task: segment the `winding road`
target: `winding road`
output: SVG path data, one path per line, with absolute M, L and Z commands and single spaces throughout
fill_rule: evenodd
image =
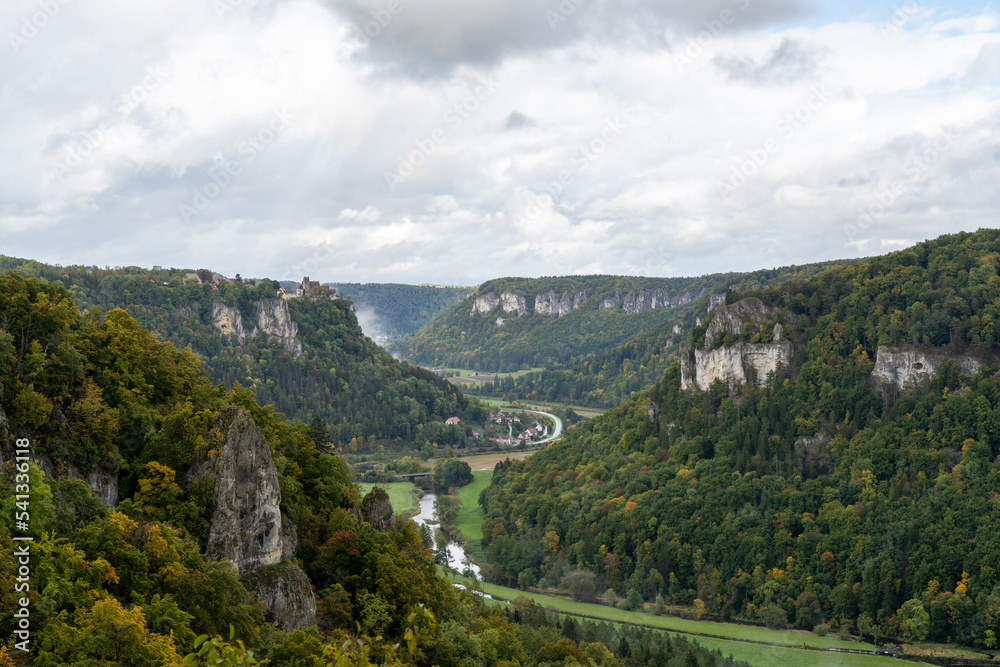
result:
M 546 444 L 559 438 L 562 431 L 562 422 L 559 418 L 552 414 L 535 410 L 525 410 L 525 413 L 529 414 L 533 413 L 547 416 L 553 420 L 555 427 L 551 435 L 544 439 L 533 443 L 535 445 L 542 444 Z

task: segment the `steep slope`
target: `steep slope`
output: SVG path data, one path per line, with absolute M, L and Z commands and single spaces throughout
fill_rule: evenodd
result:
M 0 598 L 0 634 L 19 643 L 11 652 L 18 664 L 53 667 L 71 664 L 134 667 L 213 663 L 212 643 L 182 661 L 202 633 L 239 638 L 224 650 L 228 663 L 247 655 L 243 642 L 271 665 L 327 664 L 384 665 L 484 664 L 484 652 L 497 664 L 562 664 L 562 657 L 600 657 L 598 664 L 616 664 L 609 645 L 622 657 L 642 645 L 642 657 L 628 664 L 661 665 L 675 657 L 689 664 L 742 667 L 691 642 L 667 639 L 663 633 L 630 631 L 627 641 L 615 637 L 610 626 L 557 624 L 532 604 L 517 607 L 527 622 L 514 625 L 506 614 L 457 589 L 440 576 L 412 520 L 387 521 L 384 492 L 361 499 L 343 462 L 321 447 L 323 434 L 257 404 L 248 388 L 229 391 L 211 384 L 193 353 L 159 341 L 123 310 L 79 312 L 67 291 L 51 283 L 4 272 L 0 277 L 0 499 L 0 578 L 7 586 Z M 122 498 L 114 510 L 104 505 L 81 477 L 96 469 L 120 482 Z M 14 665 L 4 646 L 0 662 Z
M 483 317 L 469 325 L 484 330 L 459 336 L 459 345 L 449 338 L 455 331 L 444 326 L 443 318 L 408 342 L 416 360 L 427 358 L 422 349 L 433 349 L 440 365 L 497 359 L 500 368 L 516 369 L 518 365 L 545 366 L 544 371 L 526 374 L 496 385 L 466 392 L 496 397 L 513 393 L 522 398 L 610 408 L 656 381 L 670 364 L 679 360 L 682 343 L 707 314 L 731 298 L 794 278 L 806 278 L 851 261 L 787 267 L 745 274 L 721 274 L 695 279 L 650 280 L 634 283 L 636 279 L 605 277 L 589 280 L 595 295 L 581 302 L 577 311 L 562 309 L 562 315 L 553 318 L 552 301 L 545 293 L 535 299 L 548 314 L 544 316 L 519 318 L 513 323 L 491 328 Z M 551 297 L 559 292 L 544 282 L 524 281 L 521 289 L 530 292 L 547 286 Z M 709 294 L 683 304 L 686 295 L 700 294 L 707 288 Z M 560 305 L 568 305 L 571 289 L 559 296 Z M 461 324 L 461 312 L 448 315 Z M 664 297 L 681 290 L 679 297 Z M 616 302 L 614 294 L 626 296 Z M 522 328 L 516 333 L 508 326 Z M 611 297 L 600 297 L 611 290 Z
M 325 291 L 306 298 L 279 299 L 278 284 L 270 280 L 203 283 L 196 277 L 184 278 L 185 271 L 141 268 L 53 267 L 25 260 L 1 258 L 0 268 L 39 277 L 71 290 L 81 307 L 96 306 L 105 311 L 120 307 L 162 339 L 183 347 L 191 347 L 200 357 L 213 380 L 232 388 L 237 383 L 252 388 L 259 402 L 272 404 L 287 417 L 304 421 L 321 418 L 334 445 L 359 449 L 386 444 L 402 446 L 428 441 L 455 445 L 466 436 L 460 428 L 446 426 L 442 421 L 454 415 L 471 422 L 484 417 L 486 410 L 431 373 L 397 361 L 362 333 L 351 303 Z M 211 272 L 200 271 L 207 279 Z
M 805 629 L 820 623 L 857 626 L 868 634 L 895 635 L 992 647 L 1000 630 L 1000 576 L 995 555 L 1000 549 L 1000 379 L 995 376 L 1000 317 L 1000 231 L 987 230 L 924 242 L 914 248 L 754 293 L 759 297 L 732 303 L 693 331 L 685 365 L 675 364 L 650 391 L 569 432 L 565 440 L 528 459 L 499 470 L 481 499 L 486 511 L 483 542 L 495 578 L 506 583 L 526 571 L 546 582 L 573 567 L 590 570 L 608 587 L 690 604 L 699 599 L 711 612 L 758 621 L 779 616 Z

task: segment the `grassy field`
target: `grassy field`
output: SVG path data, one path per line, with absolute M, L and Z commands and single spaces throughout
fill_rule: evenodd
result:
M 415 514 L 419 511 L 418 500 L 419 492 L 416 486 L 410 482 L 393 482 L 380 484 L 366 483 L 359 483 L 362 495 L 367 494 L 373 487 L 378 486 L 382 487 L 388 494 L 391 503 L 395 513 L 407 515 Z
M 469 464 L 473 471 L 492 471 L 497 462 L 507 459 L 516 460 L 521 460 L 534 453 L 539 450 L 513 450 L 488 454 L 460 457 L 458 459 Z M 438 459 L 429 459 L 426 464 L 433 467 Z
M 614 624 L 623 623 L 636 624 L 662 630 L 694 635 L 697 642 L 711 649 L 718 649 L 725 655 L 732 655 L 757 667 L 810 665 L 824 667 L 882 665 L 893 659 L 859 654 L 827 653 L 796 648 L 800 646 L 819 648 L 843 648 L 871 650 L 872 646 L 864 643 L 841 640 L 835 637 L 820 637 L 811 633 L 796 631 L 780 631 L 750 626 L 691 620 L 626 611 L 595 604 L 578 603 L 567 599 L 531 593 L 480 582 L 479 586 L 488 594 L 509 599 L 522 595 L 556 612 L 605 620 Z M 770 646 L 748 642 L 757 641 L 780 643 L 786 646 Z M 462 576 L 449 577 L 467 584 L 472 583 Z M 730 640 L 700 635 L 714 635 L 734 637 Z
M 456 493 L 461 502 L 461 508 L 453 524 L 466 540 L 466 552 L 470 554 L 475 561 L 483 561 L 484 555 L 480 544 L 481 534 L 481 524 L 483 520 L 482 511 L 478 504 L 478 498 L 482 490 L 488 486 L 492 475 L 492 469 L 489 470 L 478 470 L 473 473 L 474 481 L 458 489 Z

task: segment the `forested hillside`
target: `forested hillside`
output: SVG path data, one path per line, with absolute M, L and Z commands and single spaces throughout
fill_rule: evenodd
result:
M 376 526 L 371 518 L 391 511 L 375 491 L 362 501 L 342 461 L 324 448 L 325 434 L 258 405 L 249 389 L 214 386 L 193 353 L 157 339 L 123 310 L 80 312 L 64 288 L 10 272 L 0 275 L 0 495 L 4 499 L 0 535 L 0 664 L 38 666 L 175 667 L 204 633 L 227 638 L 208 642 L 182 664 L 252 664 L 251 651 L 274 667 L 310 665 L 427 665 L 472 667 L 584 665 L 739 665 L 695 644 L 650 632 L 619 635 L 607 624 L 559 622 L 528 602 L 510 612 L 491 608 L 441 578 L 416 526 L 407 519 Z M 220 502 L 234 483 L 250 496 L 261 491 L 237 476 L 216 479 L 223 461 L 246 455 L 245 449 L 232 450 L 234 434 L 239 444 L 257 439 L 264 451 L 253 453 L 250 472 L 274 475 L 280 488 L 280 535 L 291 536 L 275 556 L 282 561 L 245 575 L 204 555 L 220 522 Z M 277 585 L 278 594 L 267 603 L 274 610 L 298 595 L 315 625 L 292 629 L 266 615 L 254 592 Z M 105 506 L 82 476 L 99 469 L 120 493 L 117 508 Z M 228 546 L 251 549 L 274 538 L 274 529 L 240 536 L 246 543 Z M 309 575 L 297 592 L 281 588 L 281 578 L 304 572 Z M 15 443 L 50 473 L 27 461 L 14 459 Z
M 272 280 L 221 282 L 216 286 L 182 278 L 185 271 L 141 268 L 54 267 L 26 260 L 2 258 L 0 268 L 44 279 L 70 290 L 80 307 L 98 306 L 104 312 L 120 307 L 162 339 L 182 348 L 191 347 L 202 359 L 204 367 L 216 383 L 249 387 L 261 403 L 270 404 L 287 417 L 304 421 L 321 418 L 333 444 L 361 451 L 382 444 L 414 446 L 426 443 L 457 444 L 466 436 L 461 429 L 445 425 L 442 421 L 454 415 L 473 422 L 485 418 L 485 409 L 433 374 L 396 360 L 362 334 L 348 302 L 340 299 L 314 302 L 310 299 L 289 299 L 287 304 L 304 352 L 297 358 L 262 332 L 239 343 L 232 335 L 223 335 L 216 329 L 215 304 L 223 304 L 242 314 L 244 321 L 251 322 L 255 303 L 277 296 L 278 284 Z
M 693 326 L 707 315 L 711 295 L 719 302 L 729 289 L 750 290 L 797 278 L 807 278 L 833 267 L 851 264 L 847 261 L 794 266 L 745 274 L 718 274 L 692 279 L 647 279 L 607 276 L 496 280 L 481 285 L 478 294 L 508 291 L 525 295 L 529 310 L 536 295 L 552 290 L 557 292 L 589 290 L 589 297 L 576 311 L 557 317 L 535 314 L 509 319 L 499 328 L 492 317 L 470 315 L 474 300 L 466 301 L 402 344 L 404 357 L 424 365 L 470 368 L 492 372 L 542 366 L 545 370 L 466 392 L 489 396 L 503 396 L 512 393 L 521 398 L 610 408 L 655 382 L 676 359 Z M 604 301 L 617 293 L 623 302 L 627 294 L 661 289 L 679 302 L 686 296 L 692 301 L 635 313 L 626 312 L 620 304 L 601 309 Z
M 713 348 L 720 355 L 788 339 L 793 353 L 776 374 L 730 387 L 718 380 L 708 390 L 682 389 L 682 367 L 675 363 L 651 390 L 569 432 L 566 438 L 525 461 L 500 467 L 480 500 L 486 512 L 483 541 L 493 579 L 509 585 L 523 573 L 550 585 L 577 568 L 594 574 L 600 584 L 626 594 L 696 605 L 721 616 L 810 628 L 820 624 L 860 629 L 867 636 L 950 641 L 993 649 L 1000 633 L 1000 456 L 1000 376 L 996 376 L 1000 313 L 1000 231 L 948 236 L 899 252 L 753 292 L 775 316 L 770 323 L 747 321 L 736 332 L 705 340 L 711 321 L 692 332 L 702 363 Z M 908 354 L 913 383 L 873 370 Z M 944 359 L 931 375 L 924 366 L 928 359 Z M 733 293 L 727 299 L 734 304 L 747 295 Z M 968 372 L 970 358 L 981 370 Z
M 450 309 L 458 302 L 467 298 L 476 289 L 468 287 L 398 284 L 394 283 L 326 283 L 356 304 L 363 326 L 367 326 L 366 333 L 372 335 L 379 334 L 395 338 L 408 336 Z

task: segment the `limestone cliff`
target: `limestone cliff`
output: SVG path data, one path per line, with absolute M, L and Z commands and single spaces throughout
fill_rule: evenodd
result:
M 572 294 L 567 291 L 560 294 L 550 289 L 549 291 L 539 294 L 535 297 L 534 312 L 544 316 L 564 316 L 581 307 L 590 295 L 590 290 L 583 290 Z
M 621 302 L 622 298 L 621 297 L 620 292 L 616 291 L 612 296 L 605 299 L 602 302 L 599 306 L 599 310 L 603 310 L 605 309 L 614 307 Z
M 262 601 L 268 617 L 285 630 L 305 627 L 316 624 L 315 598 L 306 575 L 291 561 L 299 542 L 293 525 L 281 515 L 281 498 L 276 469 L 268 445 L 252 420 L 240 408 L 228 408 L 220 418 L 225 438 L 221 450 L 210 460 L 199 466 L 199 474 L 210 474 L 214 479 L 214 492 L 206 553 L 216 560 L 228 560 L 237 571 L 247 589 Z
M 695 382 L 700 389 L 707 390 L 715 380 L 720 380 L 732 387 L 749 384 L 752 377 L 756 386 L 763 386 L 769 373 L 789 364 L 793 350 L 792 345 L 787 339 L 770 343 L 756 344 L 741 342 L 708 351 L 698 349 L 694 351 Z M 688 370 L 686 387 L 682 371 L 682 388 L 686 389 L 691 385 L 690 370 Z
M 263 567 L 280 563 L 283 551 L 279 485 L 270 450 L 262 435 L 247 415 L 241 410 L 233 407 L 222 417 L 226 439 L 214 463 L 215 488 L 212 514 L 206 551 L 209 556 L 218 560 L 228 559 L 241 576 Z
M 254 303 L 254 310 L 258 326 L 272 340 L 278 340 L 287 352 L 295 358 L 301 356 L 303 349 L 302 342 L 297 338 L 298 324 L 292 320 L 287 301 L 282 299 L 262 299 Z
M 914 346 L 879 346 L 876 355 L 876 363 L 870 377 L 881 385 L 894 386 L 901 391 L 914 388 L 923 382 L 933 379 L 941 363 L 949 360 L 955 362 L 966 376 L 970 377 L 978 371 L 982 360 L 971 356 L 961 355 L 950 355 Z
M 504 313 L 508 314 L 515 313 L 517 317 L 528 314 L 527 303 L 525 297 L 505 290 L 500 296 L 500 304 Z
M 771 343 L 751 343 L 742 340 L 713 349 L 697 348 L 682 355 L 681 374 L 681 389 L 686 389 L 696 384 L 701 390 L 707 390 L 716 379 L 733 387 L 753 383 L 757 386 L 763 386 L 769 374 L 790 363 L 793 352 L 792 343 L 784 338 L 784 330 L 780 324 L 774 324 Z M 727 306 L 723 305 L 715 309 L 714 316 L 706 329 L 705 340 L 708 346 L 726 333 L 739 337 L 746 323 L 759 324 L 773 315 L 775 311 L 756 298 L 748 298 Z
M 665 289 L 649 289 L 636 292 L 629 292 L 625 297 L 622 303 L 622 308 L 626 313 L 633 314 L 644 312 L 658 308 L 667 307 L 671 306 L 669 296 Z
M 286 299 L 262 299 L 252 303 L 253 314 L 256 324 L 252 329 L 247 326 L 239 310 L 219 302 L 213 303 L 213 326 L 221 335 L 234 335 L 240 344 L 256 335 L 259 330 L 264 332 L 270 340 L 278 340 L 285 350 L 296 359 L 302 354 L 303 346 L 297 336 L 298 324 L 292 320 Z
M 574 294 L 567 292 L 561 294 L 551 289 L 547 292 L 543 292 L 535 297 L 535 314 L 550 317 L 560 317 L 568 315 L 581 306 L 590 295 L 590 290 L 583 290 Z
M 493 291 L 476 298 L 471 311 L 470 316 L 474 316 L 478 314 L 486 314 L 488 313 L 499 305 L 499 298 Z
M 486 314 L 500 306 L 504 314 L 498 317 L 495 322 L 497 326 L 501 326 L 510 318 L 503 316 L 513 314 L 517 317 L 529 314 L 525 297 L 509 291 L 504 291 L 498 296 L 492 292 L 487 293 L 476 298 L 469 316 L 474 316 L 478 314 Z
M 241 578 L 244 587 L 263 604 L 266 611 L 266 619 L 273 622 L 286 631 L 305 628 L 316 624 L 316 605 L 311 585 L 305 573 L 294 563 L 285 562 L 275 565 L 267 566 Z
M 257 332 L 256 326 L 251 330 L 246 327 L 243 321 L 241 314 L 237 308 L 228 306 L 217 301 L 213 305 L 213 324 L 215 329 L 222 335 L 234 335 L 241 345 L 246 338 L 255 336 Z
M 629 314 L 641 313 L 660 308 L 680 306 L 707 295 L 707 289 L 703 289 L 698 292 L 686 292 L 672 296 L 664 289 L 657 288 L 637 291 L 631 291 L 622 299 L 617 291 L 612 297 L 604 300 L 598 309 L 604 309 L 616 306 L 620 300 L 623 311 Z

